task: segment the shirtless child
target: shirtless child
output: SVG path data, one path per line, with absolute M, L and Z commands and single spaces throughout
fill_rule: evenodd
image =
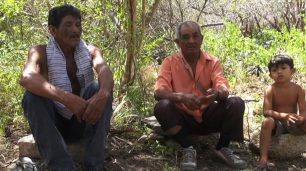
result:
M 265 89 L 264 98 L 263 110 L 265 118 L 262 124 L 260 138 L 260 159 L 259 163 L 261 170 L 266 170 L 268 167 L 268 151 L 272 135 L 276 136 L 283 133 L 288 133 L 296 135 L 301 135 L 306 133 L 306 112 L 305 95 L 305 91 L 298 85 L 292 82 L 291 81 L 292 76 L 295 72 L 293 61 L 291 58 L 285 55 L 275 55 L 270 61 L 268 65 L 270 76 L 274 81 L 274 83 Z

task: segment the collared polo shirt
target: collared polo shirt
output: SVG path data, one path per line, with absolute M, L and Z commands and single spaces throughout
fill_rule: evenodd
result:
M 173 92 L 187 93 L 191 93 L 197 96 L 203 95 L 200 90 L 196 87 L 196 81 L 201 84 L 204 89 L 206 90 L 210 88 L 217 89 L 224 87 L 225 89 L 229 89 L 229 85 L 227 80 L 224 76 L 222 65 L 218 59 L 202 51 L 200 55 L 200 58 L 196 66 L 196 70 L 195 75 L 191 69 L 187 70 L 184 65 L 189 65 L 189 68 L 191 68 L 184 56 L 180 57 L 179 53 L 182 54 L 181 52 L 174 54 L 165 58 L 161 65 L 155 85 L 155 90 L 164 89 Z M 181 103 L 177 103 L 177 106 L 183 110 L 187 113 L 193 116 L 198 122 L 202 122 L 202 116 L 207 106 L 204 106 L 203 110 L 191 110 Z M 194 78 L 191 77 L 194 76 Z

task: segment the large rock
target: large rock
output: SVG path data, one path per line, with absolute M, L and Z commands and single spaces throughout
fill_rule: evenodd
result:
M 300 136 L 296 136 L 289 134 L 283 134 L 277 137 L 272 137 L 272 141 L 269 148 L 269 157 L 281 159 L 290 159 L 294 158 L 299 157 L 304 153 L 305 153 L 306 147 L 306 135 Z M 260 132 L 261 131 L 257 130 L 253 133 L 250 143 L 250 148 L 252 152 L 259 154 L 259 142 Z
M 40 154 L 32 134 L 30 134 L 18 140 L 19 152 L 19 156 L 21 157 L 40 158 Z M 81 141 L 77 143 L 69 144 L 68 146 L 68 150 L 71 155 L 73 158 L 75 160 L 80 162 L 83 159 L 84 149 Z
M 19 156 L 22 157 L 39 158 L 40 158 L 40 154 L 37 147 L 34 139 L 32 134 L 25 136 L 21 138 L 18 140 L 19 152 Z

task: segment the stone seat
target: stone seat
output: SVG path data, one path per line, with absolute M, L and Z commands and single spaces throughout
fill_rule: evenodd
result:
M 18 140 L 19 152 L 19 156 L 22 157 L 29 157 L 34 159 L 38 159 L 41 157 L 38 149 L 33 136 L 34 135 L 30 134 L 28 135 L 23 137 Z M 76 161 L 81 162 L 83 158 L 84 150 L 82 143 L 83 142 L 78 142 L 70 144 L 67 145 L 69 153 L 71 154 L 72 158 Z
M 274 158 L 286 160 L 287 159 L 292 159 L 294 158 L 301 157 L 301 155 L 305 154 L 306 146 L 306 135 L 298 136 L 293 135 L 289 134 L 283 134 L 277 137 L 272 137 L 272 141 L 269 148 L 269 157 Z M 250 143 L 250 150 L 255 153 L 259 154 L 259 144 L 260 130 L 256 130 L 252 135 L 252 137 Z

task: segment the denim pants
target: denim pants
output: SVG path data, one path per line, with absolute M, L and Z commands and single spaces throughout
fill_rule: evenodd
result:
M 22 105 L 24 110 L 24 114 L 28 120 L 32 132 L 42 158 L 48 166 L 49 170 L 59 171 L 74 170 L 75 168 L 74 162 L 68 152 L 66 143 L 69 142 L 77 141 L 83 138 L 85 139 L 85 146 L 84 167 L 88 170 L 102 170 L 104 166 L 104 157 L 106 137 L 109 130 L 112 113 L 112 104 L 113 96 L 109 98 L 105 109 L 99 121 L 94 125 L 83 122 L 79 123 L 74 115 L 70 120 L 63 117 L 56 111 L 53 101 L 47 98 L 33 94 L 33 93 L 26 91 L 23 98 Z M 98 92 L 99 88 L 98 82 L 94 81 L 85 89 L 83 97 L 81 98 L 88 99 Z

